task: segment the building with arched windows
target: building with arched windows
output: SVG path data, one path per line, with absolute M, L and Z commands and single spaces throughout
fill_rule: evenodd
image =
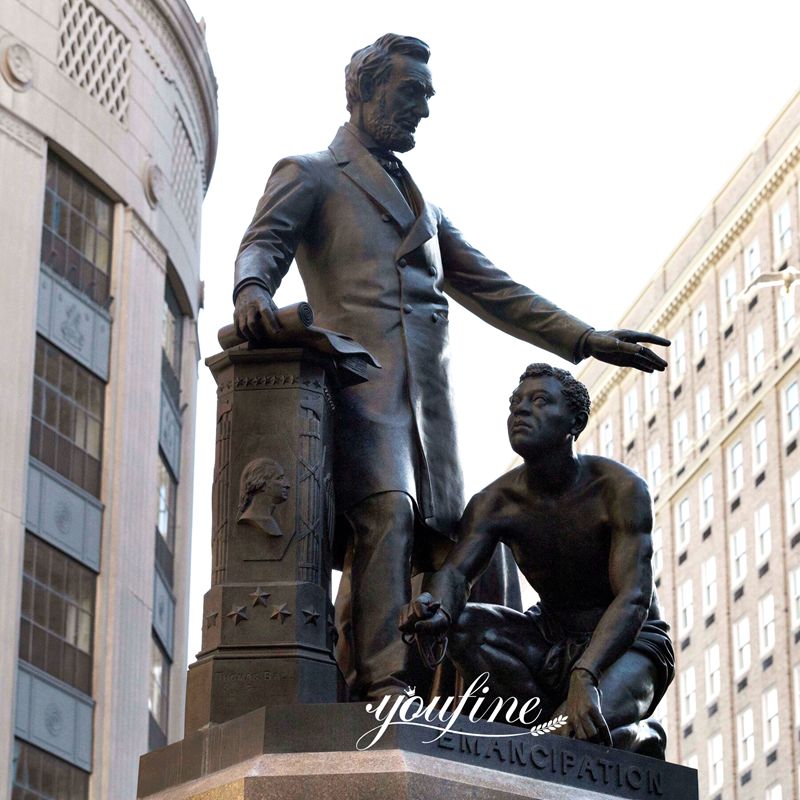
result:
M 0 0 L 0 211 L 0 295 L 5 359 L 0 389 L 0 555 L 4 575 L 0 588 L 0 696 L 0 774 L 15 798 L 134 798 L 139 754 L 181 736 L 186 667 L 192 455 L 198 351 L 196 321 L 202 298 L 199 264 L 201 204 L 213 169 L 217 142 L 216 84 L 201 29 L 184 0 Z

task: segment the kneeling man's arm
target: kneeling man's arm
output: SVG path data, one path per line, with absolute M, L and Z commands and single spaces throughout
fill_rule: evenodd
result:
M 459 617 L 467 602 L 471 588 L 488 566 L 499 541 L 498 535 L 493 531 L 486 493 L 482 492 L 472 498 L 467 507 L 460 523 L 460 537 L 441 569 L 426 578 L 423 584 L 423 592 L 411 606 L 411 612 L 401 625 L 401 630 L 426 634 L 440 634 Z
M 588 671 L 597 678 L 631 647 L 647 617 L 653 594 L 652 558 L 652 506 L 646 484 L 639 477 L 625 477 L 609 507 L 612 531 L 608 570 L 610 582 L 615 598 L 601 618 L 588 647 L 575 666 Z

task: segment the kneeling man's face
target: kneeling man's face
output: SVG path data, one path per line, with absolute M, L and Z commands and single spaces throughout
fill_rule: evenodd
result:
M 553 376 L 539 376 L 525 379 L 513 393 L 510 399 L 510 414 L 508 420 L 508 429 L 509 439 L 513 450 L 523 457 L 541 457 L 542 453 L 563 447 L 574 431 L 576 416 L 569 406 L 562 392 L 562 384 Z

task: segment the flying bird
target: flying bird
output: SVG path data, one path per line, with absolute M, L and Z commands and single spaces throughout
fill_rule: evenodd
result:
M 758 290 L 772 286 L 782 286 L 787 295 L 791 293 L 800 278 L 800 270 L 792 266 L 788 266 L 781 270 L 763 273 L 754 278 L 750 283 L 743 291 L 740 296 L 740 301 L 743 301 Z

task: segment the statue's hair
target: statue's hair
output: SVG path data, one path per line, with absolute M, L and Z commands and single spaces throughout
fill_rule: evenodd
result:
M 382 36 L 373 43 L 355 52 L 345 70 L 345 85 L 348 111 L 352 111 L 354 104 L 370 99 L 361 96 L 361 80 L 366 77 L 370 79 L 373 85 L 379 85 L 387 80 L 391 73 L 391 61 L 394 54 L 409 56 L 426 64 L 430 56 L 430 48 L 426 43 L 416 38 L 389 33 Z
M 562 393 L 566 399 L 571 410 L 575 412 L 584 412 L 589 416 L 591 408 L 591 400 L 586 386 L 575 378 L 571 373 L 563 369 L 544 363 L 535 363 L 529 365 L 520 377 L 520 383 L 529 378 L 544 376 L 552 376 L 562 384 Z
M 269 481 L 280 478 L 285 474 L 283 469 L 277 462 L 265 457 L 255 459 L 248 464 L 243 471 L 240 480 L 240 500 L 238 509 L 240 513 L 245 511 L 251 503 L 254 495 L 263 490 Z

